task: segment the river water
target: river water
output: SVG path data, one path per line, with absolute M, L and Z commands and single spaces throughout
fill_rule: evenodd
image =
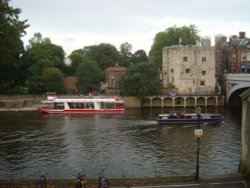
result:
M 109 178 L 128 178 L 159 177 L 181 175 L 191 175 L 195 172 L 196 162 L 196 140 L 194 136 L 194 130 L 197 125 L 159 125 L 156 120 L 158 113 L 167 112 L 167 109 L 127 109 L 124 114 L 114 115 L 53 115 L 41 114 L 37 112 L 0 112 L 0 179 L 34 179 L 39 178 L 39 171 L 46 171 L 48 179 L 72 179 L 77 170 L 84 168 L 87 178 L 96 178 L 98 173 L 101 169 L 105 169 L 105 175 Z M 222 123 L 211 125 L 201 125 L 204 135 L 201 139 L 200 144 L 200 175 L 207 175 L 228 174 L 237 172 L 241 154 L 240 137 L 241 126 L 239 110 L 229 110 L 224 109 L 206 109 L 206 111 L 222 113 L 226 120 Z

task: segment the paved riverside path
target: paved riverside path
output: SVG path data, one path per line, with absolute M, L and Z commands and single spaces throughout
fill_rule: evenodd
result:
M 250 188 L 250 180 L 246 180 L 243 176 L 239 175 L 224 175 L 222 176 L 209 176 L 201 177 L 199 181 L 199 182 L 174 183 L 168 184 L 155 185 L 135 186 L 129 186 L 126 188 L 130 187 L 131 188 L 211 188 Z M 118 187 L 119 186 L 115 187 L 118 188 Z
M 250 179 L 246 179 L 242 176 L 238 174 L 234 175 L 212 176 L 201 177 L 199 182 L 194 181 L 193 177 L 181 177 L 185 179 L 177 181 L 172 181 L 173 179 L 170 178 L 169 181 L 164 182 L 163 179 L 144 179 L 145 178 L 133 180 L 119 179 L 115 181 L 111 179 L 109 188 L 250 188 Z M 0 180 L 0 188 L 37 188 L 37 181 L 33 182 L 28 181 L 24 182 L 5 182 Z M 49 181 L 46 184 L 46 188 L 75 188 L 75 182 L 70 180 L 57 180 L 57 182 L 53 182 Z M 87 180 L 87 188 L 98 188 L 97 184 L 97 180 L 91 183 L 91 180 Z M 183 180 L 185 182 L 179 182 Z M 171 182 L 173 183 L 167 183 Z

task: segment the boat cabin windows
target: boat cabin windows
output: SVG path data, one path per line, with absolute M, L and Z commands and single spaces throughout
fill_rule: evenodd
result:
M 115 108 L 114 103 L 109 103 L 101 102 L 101 109 L 114 109 Z
M 64 103 L 54 103 L 54 109 L 64 109 Z
M 70 109 L 94 109 L 94 104 L 92 103 L 76 102 L 78 103 L 69 102 L 71 103 L 68 103 Z

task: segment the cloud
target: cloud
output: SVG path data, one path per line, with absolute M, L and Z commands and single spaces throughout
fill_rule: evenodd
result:
M 139 1 L 129 0 L 52 0 L 35 1 L 33 0 L 12 0 L 10 3 L 22 9 L 21 19 L 29 19 L 30 28 L 27 30 L 28 36 L 24 37 L 26 41 L 32 37 L 35 32 L 40 32 L 42 36 L 50 38 L 52 42 L 63 47 L 68 55 L 72 51 L 87 45 L 95 45 L 103 42 L 112 44 L 119 48 L 120 44 L 124 42 L 128 42 L 132 44 L 134 50 L 143 49 L 148 52 L 157 33 L 175 25 L 180 26 L 193 24 L 196 25 L 201 35 L 212 36 L 218 33 L 228 35 L 236 34 L 240 31 L 246 31 L 246 33 L 250 33 L 249 21 L 250 15 L 249 9 L 250 5 L 250 0 L 212 0 L 208 1 L 194 0 L 154 0 L 141 0 Z

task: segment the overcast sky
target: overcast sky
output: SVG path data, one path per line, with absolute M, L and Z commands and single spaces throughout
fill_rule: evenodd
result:
M 153 43 L 153 39 L 157 33 L 175 25 L 179 27 L 186 25 L 194 24 L 199 31 L 199 35 L 204 36 L 209 36 L 213 41 L 216 34 L 223 34 L 227 36 L 236 35 L 241 31 L 245 31 L 247 37 L 250 37 L 250 0 L 10 0 L 10 6 L 21 9 L 20 20 L 28 19 L 28 23 L 30 27 L 26 29 L 27 33 L 23 40 L 27 46 L 29 39 L 37 32 L 41 33 L 43 37 L 47 37 L 51 39 L 52 43 L 62 46 L 68 56 L 74 50 L 82 48 L 89 45 L 94 45 L 102 43 L 108 43 L 112 44 L 119 50 L 120 45 L 125 42 L 132 44 L 134 51 L 142 49 L 148 53 Z

